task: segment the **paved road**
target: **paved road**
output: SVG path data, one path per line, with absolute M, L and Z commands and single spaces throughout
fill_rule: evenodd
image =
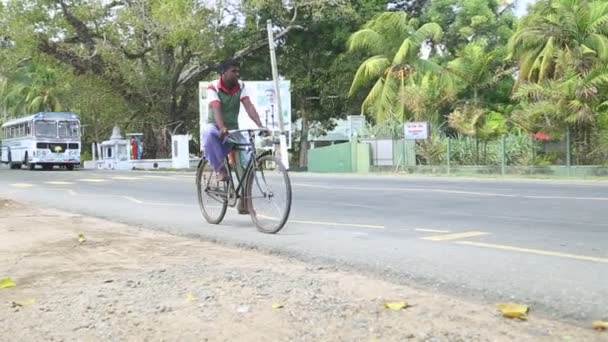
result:
M 16 171 L 0 166 L 0 196 L 150 227 L 264 248 L 305 258 L 334 262 L 384 275 L 389 278 L 426 288 L 430 287 L 487 302 L 515 300 L 531 303 L 536 310 L 561 318 L 585 321 L 608 317 L 608 182 L 509 181 L 429 178 L 330 176 L 291 174 L 294 193 L 293 211 L 288 225 L 279 235 L 267 235 L 256 232 L 249 217 L 230 212 L 221 226 L 210 226 L 204 222 L 196 201 L 193 175 L 188 173 L 67 171 Z

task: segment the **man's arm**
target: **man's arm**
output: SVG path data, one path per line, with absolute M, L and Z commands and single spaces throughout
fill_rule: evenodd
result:
M 226 130 L 223 118 L 222 110 L 221 109 L 221 105 L 219 101 L 215 101 L 211 103 L 211 107 L 214 113 L 215 122 L 220 130 L 220 132 L 224 132 Z
M 213 112 L 215 123 L 218 127 L 221 136 L 226 135 L 228 131 L 225 125 L 223 118 L 223 114 L 221 108 L 221 103 L 217 93 L 217 88 L 213 85 L 209 85 L 207 92 L 207 96 L 210 102 L 210 106 Z
M 254 122 L 258 127 L 262 128 L 263 126 L 260 119 L 259 115 L 255 107 L 248 97 L 247 97 L 242 100 L 242 102 L 244 107 L 246 111 L 249 116 Z

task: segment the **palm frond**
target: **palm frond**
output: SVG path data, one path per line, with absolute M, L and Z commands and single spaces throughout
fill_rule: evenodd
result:
M 405 39 L 398 50 L 393 59 L 393 64 L 397 65 L 401 64 L 410 56 L 409 54 L 413 47 L 412 41 L 409 39 Z
M 374 112 L 379 108 L 376 108 L 378 100 L 382 94 L 382 90 L 384 86 L 384 78 L 379 78 L 368 94 L 364 100 L 362 104 L 362 113 Z
M 375 31 L 370 29 L 363 29 L 356 32 L 351 35 L 348 41 L 348 51 L 364 50 L 373 54 L 377 54 L 381 52 L 383 48 L 384 44 L 382 35 Z
M 349 92 L 349 96 L 353 95 L 364 85 L 368 83 L 374 79 L 382 75 L 385 71 L 390 65 L 390 61 L 384 56 L 380 55 L 371 57 L 364 61 L 359 67 L 355 75 Z
M 410 28 L 407 13 L 403 11 L 398 11 L 394 12 L 384 12 L 378 15 L 371 20 L 363 27 L 373 30 L 382 34 L 385 34 L 389 32 L 397 32 L 401 34 L 407 33 Z
M 591 33 L 583 43 L 586 47 L 587 46 L 595 52 L 598 58 L 602 61 L 608 61 L 608 36 L 601 34 L 595 33 Z
M 410 40 L 416 45 L 421 45 L 424 41 L 428 40 L 435 41 L 439 41 L 443 35 L 443 31 L 440 25 L 437 24 L 437 23 L 431 22 L 423 25 L 415 32 L 410 36 Z
M 588 30 L 592 32 L 596 32 L 605 30 L 608 25 L 608 2 L 602 1 L 595 1 L 589 4 L 589 17 Z

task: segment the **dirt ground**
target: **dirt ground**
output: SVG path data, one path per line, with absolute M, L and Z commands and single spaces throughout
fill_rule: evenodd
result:
M 178 341 L 535 341 L 608 341 L 608 333 L 540 318 L 532 309 L 528 321 L 504 319 L 493 304 L 481 305 L 438 293 L 426 292 L 353 273 L 307 264 L 291 259 L 223 246 L 54 210 L 27 207 L 0 199 L 0 279 L 10 276 L 17 286 L 0 290 L 0 340 L 19 341 L 123 340 Z M 412 307 L 397 311 L 384 308 L 384 302 L 406 300 Z M 78 241 L 81 233 L 87 241 Z

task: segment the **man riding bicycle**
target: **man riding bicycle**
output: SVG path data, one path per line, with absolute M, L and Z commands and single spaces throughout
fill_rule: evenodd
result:
M 263 127 L 258 114 L 248 95 L 245 85 L 240 79 L 240 64 L 234 60 L 228 60 L 221 65 L 220 70 L 221 74 L 220 78 L 209 85 L 207 91 L 207 97 L 209 101 L 210 113 L 207 126 L 203 133 L 203 145 L 208 159 L 221 181 L 228 181 L 229 177 L 223 161 L 232 151 L 231 143 L 226 139 L 230 130 L 238 129 L 238 119 L 241 102 L 249 116 L 259 128 Z M 241 160 L 247 156 L 229 157 L 231 164 L 236 163 L 236 168 L 242 171 Z M 238 214 L 248 214 L 247 209 L 242 199 L 238 206 Z M 240 134 L 233 134 L 231 139 L 246 143 L 246 138 Z

